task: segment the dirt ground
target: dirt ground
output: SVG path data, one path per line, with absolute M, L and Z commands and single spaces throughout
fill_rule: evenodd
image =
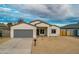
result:
M 78 54 L 79 52 L 79 37 L 71 37 L 65 36 L 62 36 L 58 37 L 40 37 L 37 39 L 36 46 L 34 46 L 34 42 L 33 41 L 32 52 L 34 54 Z

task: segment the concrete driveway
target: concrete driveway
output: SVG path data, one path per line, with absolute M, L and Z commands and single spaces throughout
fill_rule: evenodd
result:
M 32 40 L 34 39 L 30 38 L 16 38 L 12 39 L 0 45 L 0 54 L 30 54 L 31 52 L 32 44 Z

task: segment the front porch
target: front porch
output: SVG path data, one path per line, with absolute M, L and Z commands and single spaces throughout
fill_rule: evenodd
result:
M 41 36 L 48 36 L 48 30 L 47 32 L 48 28 L 46 27 L 37 27 L 37 29 L 36 33 L 38 37 Z

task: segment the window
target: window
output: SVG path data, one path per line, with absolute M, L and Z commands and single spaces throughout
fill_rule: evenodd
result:
M 44 34 L 44 29 L 40 29 L 40 34 Z
M 52 29 L 51 32 L 51 33 L 55 34 L 56 33 L 56 29 Z

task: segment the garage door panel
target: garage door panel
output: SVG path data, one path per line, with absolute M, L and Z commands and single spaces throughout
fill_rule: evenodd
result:
M 27 38 L 25 37 L 29 38 L 32 38 L 33 36 L 33 30 L 14 30 L 14 37 L 17 38 Z

